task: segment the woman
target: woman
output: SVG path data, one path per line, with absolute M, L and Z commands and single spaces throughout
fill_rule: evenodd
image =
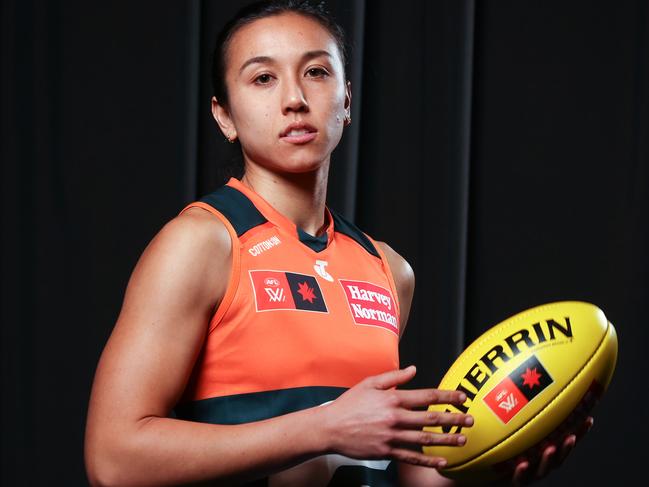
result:
M 295 2 L 256 5 L 241 12 L 223 31 L 215 55 L 216 94 L 212 101 L 212 114 L 226 139 L 240 142 L 246 173 L 197 203 L 188 206 L 156 235 L 143 253 L 129 281 L 121 313 L 98 365 L 89 408 L 85 449 L 87 472 L 93 485 L 173 485 L 214 481 L 251 482 L 273 485 L 385 485 L 399 473 L 404 485 L 453 485 L 436 472 L 446 461 L 421 454 L 421 445 L 444 444 L 462 446 L 463 435 L 423 433 L 426 425 L 473 425 L 472 417 L 462 414 L 432 415 L 420 409 L 432 403 L 461 404 L 466 398 L 458 391 L 395 389 L 414 377 L 414 367 L 398 370 L 398 340 L 405 328 L 415 280 L 410 265 L 387 245 L 372 240 L 325 206 L 330 156 L 350 119 L 351 90 L 344 73 L 344 45 L 340 29 L 319 9 Z M 567 436 L 560 455 L 548 446 L 537 470 L 521 460 L 512 478 L 517 482 L 528 474 L 543 475 L 575 442 L 574 435 Z

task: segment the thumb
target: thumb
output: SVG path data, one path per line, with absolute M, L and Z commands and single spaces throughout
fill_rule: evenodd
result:
M 371 385 L 378 389 L 386 390 L 396 386 L 404 384 L 410 381 L 416 375 L 416 367 L 412 365 L 403 369 L 398 369 L 374 376 Z

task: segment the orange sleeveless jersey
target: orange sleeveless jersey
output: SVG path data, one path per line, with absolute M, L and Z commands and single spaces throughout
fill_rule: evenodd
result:
M 399 368 L 398 345 L 399 307 L 394 283 L 385 257 L 379 247 L 359 229 L 335 213 L 327 210 L 327 229 L 321 237 L 314 237 L 304 232 L 254 192 L 234 178 L 224 186 L 185 208 L 200 207 L 210 212 L 225 224 L 232 238 L 232 268 L 226 293 L 210 322 L 205 341 L 182 399 L 175 409 L 176 416 L 183 419 L 220 424 L 236 424 L 266 419 L 331 401 L 364 378 Z M 334 467 L 330 457 L 327 478 L 337 478 L 343 485 L 359 484 L 367 483 L 387 468 L 388 461 L 376 468 L 360 467 L 361 462 L 344 459 L 345 468 Z M 314 475 L 307 470 L 313 462 L 305 467 L 305 485 L 313 485 Z

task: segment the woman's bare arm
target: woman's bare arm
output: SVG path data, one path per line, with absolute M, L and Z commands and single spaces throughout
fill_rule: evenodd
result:
M 412 431 L 412 425 L 457 424 L 465 420 L 463 415 L 430 416 L 424 413 L 409 411 L 411 407 L 432 402 L 459 403 L 464 399 L 458 394 L 432 390 L 396 391 L 394 387 L 410 380 L 415 370 L 394 371 L 365 379 L 328 406 L 309 409 L 259 422 L 237 425 L 215 425 L 186 421 L 167 417 L 182 394 L 204 340 L 213 309 L 225 292 L 230 268 L 231 244 L 226 228 L 206 211 L 192 208 L 167 224 L 146 248 L 131 276 L 120 315 L 99 362 L 91 395 L 86 429 L 85 456 L 87 471 L 92 485 L 177 485 L 218 479 L 249 480 L 283 469 L 322 453 L 334 452 L 359 458 L 397 458 L 404 461 L 434 465 L 438 460 L 401 447 L 405 442 L 416 445 L 458 442 L 458 435 L 433 435 Z
M 304 434 L 305 431 L 318 431 L 317 411 L 306 411 L 264 422 L 238 426 L 219 426 L 172 419 L 167 417 L 182 393 L 206 334 L 208 323 L 215 305 L 225 291 L 230 267 L 231 242 L 225 227 L 212 216 L 200 209 L 189 210 L 166 225 L 145 250 L 130 279 L 120 315 L 99 362 L 92 391 L 86 429 L 85 456 L 89 478 L 94 485 L 172 485 L 239 474 L 252 477 L 293 464 L 323 450 L 323 435 Z

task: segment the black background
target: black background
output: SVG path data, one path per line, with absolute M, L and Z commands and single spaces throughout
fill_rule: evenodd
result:
M 596 410 L 595 426 L 562 468 L 538 485 L 605 485 L 634 477 L 641 468 L 641 451 L 631 445 L 646 432 L 647 322 L 643 311 L 649 296 L 649 206 L 648 1 L 642 0 L 594 1 L 335 1 L 328 2 L 351 39 L 352 123 L 334 156 L 330 185 L 329 205 L 350 217 L 369 234 L 388 243 L 412 263 L 418 280 L 409 327 L 402 341 L 402 364 L 416 363 L 420 371 L 411 386 L 434 386 L 463 346 L 489 327 L 521 310 L 553 300 L 578 299 L 598 304 L 617 328 L 620 344 L 618 366 L 609 390 Z M 234 153 L 209 119 L 209 57 L 216 30 L 245 1 L 109 2 L 2 0 L 0 14 L 0 158 L 2 162 L 0 357 L 1 365 L 1 485 L 86 485 L 82 454 L 86 408 L 95 365 L 117 317 L 129 274 L 147 243 L 184 205 L 220 184 Z

